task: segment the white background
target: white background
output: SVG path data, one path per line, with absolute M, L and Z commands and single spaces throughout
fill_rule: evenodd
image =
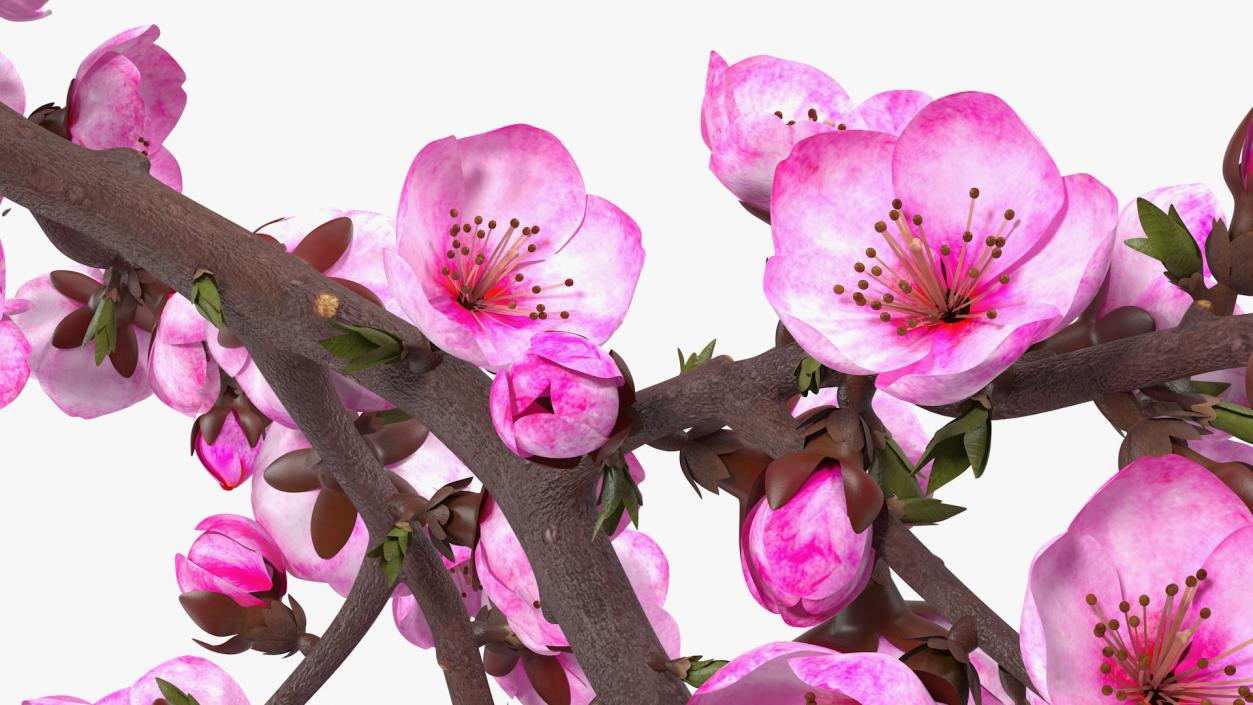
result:
M 772 344 L 775 318 L 759 291 L 763 261 L 770 253 L 768 227 L 746 215 L 709 172 L 698 120 L 708 53 L 715 48 L 731 61 L 762 52 L 812 63 L 836 77 L 855 100 L 890 88 L 918 88 L 937 96 L 973 88 L 1001 94 L 1041 137 L 1064 172 L 1088 171 L 1106 182 L 1123 202 L 1156 186 L 1201 180 L 1221 189 L 1220 160 L 1231 130 L 1249 107 L 1250 4 L 1136 3 L 1132 11 L 1097 2 L 1049 2 L 1039 12 L 1000 2 L 954 7 L 949 3 L 620 3 L 608 9 L 584 3 L 538 8 L 535 3 L 212 2 L 52 0 L 53 16 L 37 23 L 0 25 L 0 47 L 23 72 L 31 107 L 62 98 L 80 59 L 102 40 L 134 24 L 159 23 L 163 43 L 187 70 L 188 108 L 167 144 L 183 165 L 187 195 L 247 226 L 325 206 L 393 212 L 408 163 L 425 142 L 450 134 L 469 135 L 514 122 L 536 123 L 560 136 L 578 161 L 590 192 L 609 197 L 640 222 L 648 255 L 633 310 L 611 344 L 627 357 L 641 386 L 675 374 L 675 345 L 691 350 L 716 337 L 719 351 L 746 358 Z M 197 651 L 190 638 L 200 635 L 178 606 L 172 556 L 188 547 L 200 518 L 218 512 L 250 513 L 247 488 L 224 494 L 186 451 L 190 421 L 154 400 L 90 424 L 60 415 L 32 380 L 22 398 L 0 413 L 0 571 L 0 704 L 56 692 L 96 700 L 166 658 Z M 979 482 L 966 475 L 944 490 L 943 498 L 971 511 L 919 535 L 1014 626 L 1031 556 L 1114 470 L 1118 438 L 1091 406 L 996 425 L 992 465 Z M 797 634 L 752 602 L 742 582 L 736 548 L 734 501 L 724 496 L 697 500 L 680 476 L 675 457 L 646 450 L 643 523 L 672 559 L 669 607 L 684 629 L 684 651 L 729 658 L 755 645 Z M 400 639 L 387 613 L 314 703 L 366 702 L 370 696 L 436 704 L 449 702 L 433 658 Z M 0 222 L 12 291 L 32 276 L 65 265 L 20 208 Z M 255 703 L 262 703 L 296 663 L 251 653 L 216 659 L 238 679 Z M 330 621 L 339 599 L 324 586 L 292 583 L 318 632 Z

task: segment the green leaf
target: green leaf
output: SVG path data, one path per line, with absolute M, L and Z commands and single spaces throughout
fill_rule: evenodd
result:
M 169 705 L 196 705 L 196 700 L 176 686 L 166 680 L 159 678 L 153 678 L 156 684 L 163 697 Z
M 1215 419 L 1210 423 L 1215 427 L 1220 429 L 1248 443 L 1253 443 L 1253 409 L 1228 402 L 1220 402 L 1214 406 Z
M 330 353 L 347 361 L 341 372 L 348 374 L 382 364 L 392 363 L 401 359 L 403 352 L 403 346 L 399 339 L 386 332 L 371 328 L 331 321 L 332 326 L 344 332 L 339 335 L 318 341 L 320 345 Z
M 803 397 L 811 393 L 817 393 L 820 389 L 822 364 L 814 358 L 807 356 L 799 363 L 796 371 L 798 391 Z
M 1137 198 L 1137 208 L 1141 226 L 1147 237 L 1150 252 L 1141 251 L 1162 262 L 1171 278 L 1177 280 L 1184 279 L 1202 270 L 1203 262 L 1200 248 L 1172 205 L 1168 214 L 1146 199 Z M 1130 245 L 1139 249 L 1136 245 Z
M 212 274 L 205 271 L 199 271 L 194 277 L 191 300 L 199 312 L 216 327 L 220 329 L 226 327 L 220 294 Z
M 330 338 L 320 340 L 319 344 L 335 356 L 347 359 L 353 359 L 377 349 L 366 338 L 355 333 L 346 333 Z
M 896 496 L 904 499 L 922 496 L 917 483 L 912 473 L 912 465 L 903 451 L 895 441 L 889 438 L 885 448 L 875 453 L 874 461 L 870 472 L 883 489 L 885 496 Z
M 1195 392 L 1212 396 L 1216 396 L 1224 392 L 1231 386 L 1230 383 L 1219 382 L 1198 380 L 1188 380 L 1191 388 Z
M 86 345 L 94 340 L 94 347 L 95 363 L 98 367 L 116 348 L 117 332 L 115 316 L 115 305 L 112 299 L 106 297 L 101 299 L 95 310 L 87 328 L 82 344 Z
M 935 448 L 932 454 L 932 465 L 927 486 L 927 494 L 932 494 L 937 490 L 963 474 L 970 466 L 969 457 L 965 450 L 961 437 L 954 437 L 945 440 Z M 922 463 L 919 468 L 926 464 Z
M 1124 241 L 1124 244 L 1146 255 L 1155 259 L 1160 259 L 1152 243 L 1146 238 L 1131 238 Z
M 943 521 L 965 511 L 965 508 L 953 505 L 944 504 L 940 500 L 932 498 L 916 498 L 912 499 L 901 500 L 902 521 L 909 524 L 931 524 Z
M 697 688 L 701 686 L 720 670 L 730 662 L 724 660 L 693 660 L 684 681 L 690 685 Z
M 341 373 L 348 374 L 379 365 L 392 363 L 400 360 L 400 354 L 380 347 L 350 360 L 345 366 L 341 368 Z
M 373 415 L 385 425 L 402 422 L 410 420 L 412 416 L 406 412 L 400 409 L 389 409 L 377 413 Z
M 600 511 L 593 528 L 593 538 L 603 530 L 608 536 L 616 529 L 624 512 L 631 518 L 633 524 L 638 528 L 639 522 L 639 509 L 643 502 L 642 496 L 625 463 L 620 458 L 605 464 L 602 471 L 602 484 L 598 500 Z
M 990 411 L 980 404 L 975 403 L 965 413 L 939 429 L 928 445 L 914 471 L 916 473 L 929 462 L 934 460 L 927 488 L 929 494 L 961 475 L 968 468 L 974 467 L 976 477 L 981 476 L 986 468 L 990 452 L 991 434 Z
M 395 583 L 402 567 L 412 533 L 408 526 L 399 526 L 391 529 L 386 535 L 383 542 L 369 550 L 366 555 L 380 560 L 380 569 L 390 585 Z
M 685 359 L 681 349 L 677 349 L 679 360 L 680 370 L 680 374 L 686 373 L 708 362 L 712 359 L 714 350 L 716 343 L 716 339 L 709 342 L 699 353 L 695 353 L 690 355 Z
M 964 434 L 963 441 L 966 454 L 976 479 L 981 477 L 986 467 L 990 453 L 992 430 L 990 415 L 982 406 L 977 406 L 976 409 L 981 410 L 984 418 L 984 424 L 976 427 Z
M 399 352 L 402 348 L 402 344 L 397 338 L 386 332 L 372 328 L 348 324 L 337 321 L 329 321 L 332 326 L 347 333 L 354 333 L 361 336 L 377 347 L 384 348 L 394 352 Z

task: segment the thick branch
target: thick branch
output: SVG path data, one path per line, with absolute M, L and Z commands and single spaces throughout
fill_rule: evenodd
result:
M 340 404 L 324 367 L 292 355 L 280 353 L 244 338 L 256 364 L 319 455 L 320 461 L 345 491 L 367 524 L 372 544 L 380 542 L 395 520 L 386 506 L 396 491 L 386 476 L 385 468 L 353 425 L 350 415 Z M 493 701 L 480 656 L 471 631 L 470 618 L 458 591 L 424 532 L 415 532 L 402 574 L 422 610 L 434 637 L 437 659 L 444 673 L 452 701 L 458 705 L 492 705 Z M 367 570 L 373 562 L 368 560 L 364 565 Z
M 1019 635 L 955 576 L 910 530 L 888 511 L 883 511 L 875 522 L 873 539 L 877 555 L 885 560 L 894 571 L 929 604 L 938 609 L 953 623 L 964 617 L 972 617 L 977 625 L 979 646 L 996 661 L 1001 668 L 1025 685 L 1032 687 L 1021 656 Z
M 374 559 L 365 559 L 350 592 L 340 610 L 313 650 L 297 667 L 268 701 L 266 705 L 304 705 L 335 672 L 361 640 L 387 604 L 392 592 Z
M 325 365 L 339 363 L 316 342 L 335 333 L 315 312 L 313 299 L 324 292 L 339 298 L 337 319 L 390 332 L 415 349 L 425 344 L 417 330 L 201 205 L 101 155 L 63 141 L 5 108 L 0 111 L 0 193 L 42 216 L 84 233 L 188 296 L 197 270 L 212 271 L 221 293 L 228 324 L 241 338 L 258 340 Z M 353 377 L 423 422 L 484 482 L 513 526 L 534 567 L 548 613 L 560 623 L 592 685 L 606 705 L 671 705 L 687 701 L 687 690 L 677 678 L 647 667 L 648 656 L 661 647 L 610 545 L 593 540 L 592 468 L 560 472 L 522 461 L 507 450 L 494 433 L 487 410 L 487 380 L 479 370 L 451 357 L 425 374 L 420 359 L 405 362 L 367 370 Z

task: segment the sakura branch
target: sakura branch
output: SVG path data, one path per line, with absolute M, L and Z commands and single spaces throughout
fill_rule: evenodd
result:
M 603 348 L 627 314 L 645 258 L 640 226 L 610 200 L 589 193 L 574 158 L 556 136 L 527 124 L 429 142 L 412 160 L 394 216 L 335 207 L 244 228 L 179 194 L 182 169 L 163 144 L 182 114 L 184 73 L 152 26 L 118 33 L 86 56 L 60 106 L 49 102 L 24 117 L 27 94 L 14 66 L 1 55 L 0 193 L 29 209 L 53 245 L 82 268 L 53 270 L 7 297 L 0 255 L 0 407 L 15 399 L 31 376 L 66 414 L 94 419 L 153 395 L 192 420 L 191 450 L 222 490 L 250 484 L 254 516 L 214 515 L 196 525 L 203 532 L 175 564 L 181 604 L 196 625 L 223 643 L 196 642 L 221 656 L 249 651 L 304 657 L 269 703 L 304 704 L 349 656 L 390 599 L 395 626 L 414 647 L 432 649 L 457 705 L 490 705 L 489 677 L 525 705 L 824 703 L 1090 703 L 1102 698 L 1148 704 L 1250 701 L 1249 611 L 1241 600 L 1253 513 L 1253 421 L 1246 367 L 1253 350 L 1253 322 L 1236 307 L 1236 295 L 1250 293 L 1251 112 L 1234 132 L 1221 172 L 1237 203 L 1230 219 L 1203 185 L 1164 186 L 1124 204 L 1093 175 L 1063 175 L 1022 117 L 993 94 L 889 90 L 856 103 L 820 69 L 773 57 L 710 58 L 700 121 L 713 173 L 773 234 L 762 291 L 781 319 L 775 347 L 747 360 L 680 351 L 680 375 L 638 391 L 622 354 Z M 1115 473 L 1059 538 L 1037 551 L 1018 634 L 930 553 L 911 530 L 967 511 L 941 501 L 947 483 L 991 470 L 993 420 L 1031 415 L 1093 400 L 1124 438 Z M 771 641 L 733 659 L 682 654 L 663 544 L 637 530 L 646 473 L 631 451 L 645 444 L 673 452 L 696 493 L 729 494 L 738 501 L 740 554 L 748 595 L 788 626 L 809 629 L 794 641 Z M 186 656 L 166 662 L 99 705 L 247 705 L 241 689 L 212 662 Z M 346 600 L 324 635 L 310 634 L 288 579 L 326 583 Z M 38 20 L 43 2 L 0 2 L 0 18 Z M 915 411 L 920 406 L 953 418 L 929 438 Z M 926 600 L 903 601 L 893 572 Z M 31 705 L 88 702 L 56 695 Z

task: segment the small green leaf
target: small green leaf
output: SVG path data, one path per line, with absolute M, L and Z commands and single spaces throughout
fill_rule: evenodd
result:
M 401 342 L 389 333 L 376 329 L 348 324 L 337 321 L 329 321 L 332 326 L 347 333 L 354 333 L 366 339 L 376 347 L 387 349 L 394 352 L 399 352 L 402 348 Z
M 392 363 L 400 360 L 400 353 L 386 349 L 381 347 L 354 358 L 341 368 L 341 373 L 348 374 L 379 365 Z
M 166 680 L 159 678 L 153 678 L 156 684 L 163 697 L 169 705 L 196 705 L 196 700 L 176 686 Z
M 1124 241 L 1124 244 L 1146 255 L 1155 259 L 1160 259 L 1152 243 L 1146 238 L 1131 238 Z
M 685 682 L 694 687 L 698 688 L 730 662 L 723 660 L 694 660 L 691 665 L 685 678 Z
M 976 402 L 965 413 L 939 429 L 928 445 L 914 471 L 916 473 L 929 462 L 933 461 L 927 492 L 929 494 L 961 475 L 967 468 L 974 467 L 976 477 L 981 476 L 986 467 L 990 451 L 991 435 L 990 411 Z
M 903 451 L 895 441 L 889 438 L 885 448 L 876 452 L 870 472 L 883 489 L 885 495 L 903 498 L 913 498 L 921 495 L 917 482 L 912 473 L 912 465 Z
M 380 560 L 380 569 L 390 584 L 394 584 L 402 567 L 412 533 L 408 526 L 398 526 L 389 530 L 382 543 L 370 549 L 366 555 Z
M 984 421 L 983 425 L 974 427 L 964 435 L 963 441 L 968 460 L 973 470 L 973 474 L 977 478 L 981 477 L 985 469 L 990 453 L 992 430 L 989 411 L 978 405 L 975 409 L 981 410 Z
M 624 512 L 631 518 L 633 524 L 638 527 L 639 523 L 639 509 L 643 502 L 642 496 L 624 461 L 616 459 L 605 464 L 602 471 L 602 482 L 598 502 L 600 510 L 593 529 L 593 538 L 602 531 L 609 536 L 616 529 Z
M 1147 237 L 1152 253 L 1147 253 L 1164 264 L 1167 272 L 1172 279 L 1179 280 L 1184 279 L 1202 270 L 1203 262 L 1200 248 L 1178 214 L 1171 205 L 1172 214 L 1168 214 L 1146 199 L 1137 198 L 1137 208 L 1141 226 Z
M 320 345 L 333 355 L 346 359 L 353 359 L 377 349 L 365 338 L 355 333 L 346 333 L 319 341 Z
M 87 328 L 83 341 L 83 346 L 94 340 L 95 365 L 99 366 L 116 348 L 117 332 L 115 316 L 115 305 L 112 299 L 106 297 L 101 299 L 95 310 Z
M 944 504 L 940 500 L 932 498 L 915 498 L 913 499 L 900 500 L 902 512 L 901 521 L 910 524 L 931 524 L 943 521 L 965 511 L 965 508 L 953 505 Z
M 1248 443 L 1253 443 L 1253 410 L 1246 407 L 1228 402 L 1220 402 L 1213 407 L 1216 417 L 1211 423 L 1215 427 L 1228 433 Z
M 813 393 L 817 393 L 820 389 L 822 365 L 819 361 L 812 357 L 806 356 L 799 364 L 796 371 L 798 391 L 803 396 Z
M 680 374 L 686 373 L 708 362 L 712 359 L 714 350 L 716 343 L 716 339 L 709 342 L 700 352 L 689 355 L 685 358 L 681 349 L 677 349 L 679 360 L 680 370 Z
M 347 361 L 341 372 L 348 374 L 378 365 L 391 363 L 400 360 L 403 354 L 403 346 L 399 339 L 386 332 L 371 328 L 331 321 L 331 325 L 344 332 L 339 335 L 318 341 L 320 345 L 330 353 Z
M 948 438 L 936 447 L 932 454 L 932 465 L 927 486 L 927 494 L 930 495 L 962 474 L 970 467 L 969 458 L 960 437 Z
M 220 329 L 226 327 L 220 294 L 212 274 L 206 271 L 201 270 L 194 277 L 191 300 L 199 312 L 216 327 Z
M 376 413 L 373 415 L 385 425 L 402 422 L 410 420 L 412 416 L 406 412 L 400 409 L 390 409 Z

